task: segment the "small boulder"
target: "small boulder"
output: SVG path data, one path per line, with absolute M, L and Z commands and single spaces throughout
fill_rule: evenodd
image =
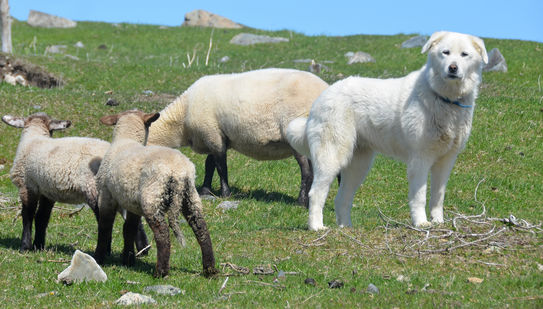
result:
M 240 201 L 223 201 L 216 207 L 222 209 L 223 209 L 223 211 L 234 209 L 237 209 L 238 205 L 239 205 Z
M 349 58 L 347 64 L 352 65 L 350 64 L 357 63 L 361 63 L 376 62 L 374 58 L 369 54 L 361 51 L 356 51 L 358 52 L 349 52 L 344 55 L 348 58 Z
M 370 283 L 367 288 L 366 291 L 367 293 L 374 294 L 379 294 L 379 290 L 375 285 Z
M 195 10 L 186 14 L 182 26 L 191 26 L 210 27 L 217 28 L 238 29 L 243 27 L 243 26 L 234 22 L 227 18 L 208 12 L 204 10 Z
M 148 296 L 136 293 L 130 292 L 128 292 L 123 295 L 116 301 L 115 302 L 116 305 L 122 305 L 127 306 L 134 305 L 139 306 L 137 305 L 152 304 L 156 304 L 156 301 L 152 298 Z
M 185 292 L 178 288 L 170 285 L 156 285 L 154 286 L 149 286 L 144 288 L 143 292 L 146 293 L 153 292 L 157 294 L 173 296 L 179 294 L 184 294 Z
M 503 72 L 507 72 L 508 68 L 507 67 L 506 61 L 504 57 L 501 53 L 497 48 L 493 48 L 488 54 L 488 63 L 484 66 L 483 71 L 486 72 L 490 71 Z
M 57 278 L 59 282 L 62 282 L 69 285 L 75 282 L 92 281 L 104 282 L 107 280 L 107 276 L 101 268 L 96 262 L 93 257 L 78 250 L 76 250 L 72 258 L 70 266 L 60 273 Z
M 419 36 L 412 37 L 401 44 L 401 48 L 407 48 L 422 47 L 427 42 L 428 38 L 428 36 Z
M 77 48 L 83 48 L 86 46 L 80 41 L 79 41 L 73 45 Z
M 38 11 L 30 10 L 29 15 L 27 21 L 28 24 L 35 27 L 52 28 L 72 28 L 77 26 L 76 22 L 69 19 L 52 15 Z
M 344 287 L 344 283 L 342 281 L 338 280 L 333 280 L 329 282 L 328 281 L 329 288 L 333 289 L 334 288 L 342 288 Z
M 249 33 L 239 33 L 230 40 L 230 44 L 242 45 L 246 46 L 247 45 L 259 44 L 264 43 L 272 43 L 289 42 L 289 39 L 281 37 L 272 37 L 264 35 L 257 35 Z

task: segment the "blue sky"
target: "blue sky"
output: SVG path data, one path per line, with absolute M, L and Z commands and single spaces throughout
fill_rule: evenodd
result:
M 488 38 L 517 39 L 543 42 L 543 0 L 496 0 L 492 1 L 464 0 L 403 1 L 375 0 L 371 1 L 355 0 L 318 1 L 296 0 L 251 1 L 221 0 L 198 1 L 182 0 L 154 0 L 150 1 L 136 0 L 10 0 L 11 15 L 20 20 L 27 20 L 29 10 L 33 9 L 79 21 L 124 22 L 176 26 L 183 22 L 184 14 L 195 9 L 203 9 L 226 17 L 236 22 L 259 29 L 270 30 L 289 29 L 309 35 L 395 34 L 429 34 L 439 30 L 457 31 Z

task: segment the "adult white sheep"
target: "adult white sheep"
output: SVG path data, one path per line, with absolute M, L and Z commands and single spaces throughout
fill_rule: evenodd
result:
M 231 195 L 228 180 L 226 151 L 231 148 L 247 156 L 261 160 L 279 160 L 294 155 L 301 169 L 301 183 L 298 204 L 307 205 L 308 199 L 307 195 L 312 181 L 312 172 L 307 158 L 294 151 L 288 143 L 285 135 L 288 123 L 296 117 L 307 116 L 312 103 L 328 85 L 318 77 L 308 72 L 286 69 L 265 69 L 236 74 L 213 75 L 200 78 L 179 97 L 162 111 L 160 119 L 154 123 L 150 131 L 148 142 L 152 144 L 174 147 L 189 146 L 197 153 L 208 154 L 205 164 L 205 175 L 200 194 L 210 194 L 213 174 L 216 167 L 220 180 L 222 197 Z
M 115 125 L 112 143 L 105 155 L 97 175 L 99 191 L 99 202 L 100 216 L 98 238 L 95 256 L 98 263 L 103 263 L 108 246 L 110 246 L 112 229 L 117 209 L 121 207 L 127 210 L 127 217 L 123 227 L 124 247 L 122 257 L 123 264 L 131 266 L 135 263 L 134 246 L 134 236 L 138 221 L 143 215 L 154 233 L 157 251 L 156 277 L 166 276 L 169 271 L 170 245 L 169 225 L 179 242 L 183 244 L 182 234 L 178 224 L 178 218 L 181 212 L 191 227 L 201 248 L 204 275 L 208 276 L 216 273 L 214 256 L 210 237 L 202 212 L 202 205 L 194 184 L 195 176 L 195 166 L 177 150 L 159 146 L 145 146 L 150 124 L 159 117 L 159 113 L 146 114 L 140 111 L 134 110 L 100 118 L 100 122 L 107 125 Z
M 51 138 L 53 131 L 67 129 L 72 123 L 68 120 L 54 120 L 44 113 L 36 113 L 26 118 L 7 115 L 3 116 L 2 120 L 9 125 L 23 130 L 10 174 L 12 181 L 18 189 L 22 206 L 23 232 L 20 250 L 43 249 L 45 244 L 46 230 L 55 201 L 66 203 L 75 204 L 86 202 L 93 211 L 98 221 L 98 195 L 95 178 L 103 156 L 109 147 L 109 143 L 98 139 L 81 137 Z M 138 248 L 142 249 L 146 247 L 148 242 L 142 225 L 140 223 L 137 237 Z M 32 224 L 35 218 L 35 237 L 32 245 Z

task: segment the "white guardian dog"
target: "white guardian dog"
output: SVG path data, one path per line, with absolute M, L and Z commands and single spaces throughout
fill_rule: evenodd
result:
M 430 212 L 432 223 L 443 223 L 443 204 L 446 185 L 457 156 L 468 140 L 483 65 L 489 61 L 484 43 L 480 38 L 469 35 L 451 32 L 435 32 L 422 49 L 422 53 L 428 52 L 428 61 L 421 69 L 401 78 L 381 79 L 350 77 L 335 83 L 322 93 L 313 104 L 308 118 L 297 118 L 290 123 L 287 130 L 287 138 L 294 149 L 310 158 L 313 164 L 314 178 L 309 195 L 309 230 L 323 230 L 323 209 L 330 185 L 340 172 L 341 180 L 335 203 L 336 222 L 340 227 L 351 226 L 351 211 L 354 194 L 368 173 L 376 152 L 391 156 L 406 163 L 409 185 L 408 197 L 411 217 L 413 225 L 419 227 L 431 226 L 425 211 L 428 174 L 431 170 L 431 187 Z

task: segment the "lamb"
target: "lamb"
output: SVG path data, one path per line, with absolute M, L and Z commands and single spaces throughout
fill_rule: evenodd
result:
M 189 145 L 196 153 L 208 154 L 205 163 L 205 175 L 200 194 L 210 194 L 213 174 L 216 168 L 220 178 L 221 196 L 226 197 L 231 194 L 228 182 L 226 149 L 231 148 L 247 156 L 260 160 L 279 160 L 294 155 L 301 169 L 301 182 L 298 203 L 306 206 L 308 202 L 308 193 L 312 180 L 312 172 L 307 158 L 293 150 L 286 138 L 286 129 L 290 121 L 295 118 L 308 115 L 312 103 L 329 85 L 318 77 L 310 73 L 296 70 L 271 68 L 236 74 L 214 75 L 200 78 L 179 97 L 162 111 L 160 119 L 154 123 L 149 134 L 148 143 L 176 148 Z
M 68 120 L 54 120 L 44 113 L 36 113 L 26 118 L 7 115 L 3 116 L 2 120 L 9 125 L 23 130 L 10 174 L 13 183 L 19 190 L 19 194 L 22 205 L 23 230 L 20 250 L 24 251 L 32 249 L 41 250 L 45 247 L 46 230 L 48 225 L 52 209 L 56 201 L 71 204 L 86 202 L 93 211 L 97 221 L 99 217 L 98 208 L 98 194 L 95 178 L 103 156 L 109 147 L 109 143 L 98 139 L 79 137 L 51 138 L 53 131 L 67 129 L 72 123 Z M 145 248 L 148 242 L 141 223 L 138 232 L 138 248 Z M 35 218 L 35 237 L 32 245 L 32 224 Z
M 112 143 L 105 155 L 97 175 L 100 213 L 98 239 L 95 255 L 96 261 L 102 265 L 108 247 L 111 243 L 112 228 L 117 208 L 121 207 L 127 210 L 127 217 L 123 227 L 124 247 L 122 255 L 123 264 L 130 266 L 134 264 L 134 231 L 139 220 L 143 215 L 154 233 L 157 250 L 157 262 L 154 277 L 163 277 L 169 273 L 170 239 L 168 224 L 179 242 L 183 245 L 183 238 L 177 220 L 181 212 L 191 227 L 201 248 L 204 275 L 209 276 L 217 273 L 210 236 L 202 212 L 202 205 L 194 184 L 195 176 L 195 167 L 186 157 L 176 150 L 160 146 L 145 146 L 150 124 L 159 118 L 159 113 L 146 114 L 140 111 L 134 110 L 103 117 L 99 120 L 105 125 L 115 125 Z

